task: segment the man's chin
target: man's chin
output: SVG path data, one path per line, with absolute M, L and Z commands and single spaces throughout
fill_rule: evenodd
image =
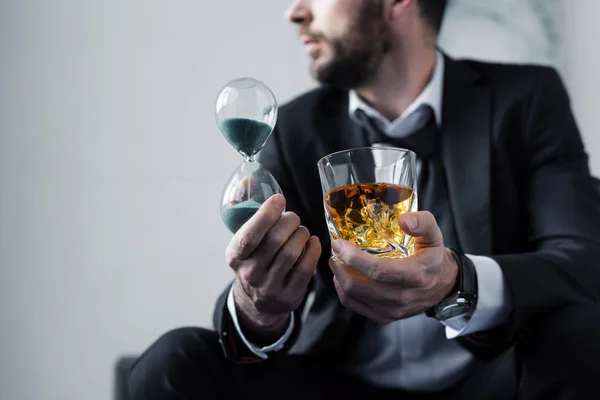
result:
M 311 75 L 315 80 L 319 81 L 319 77 L 321 76 L 321 71 L 323 67 L 323 64 L 317 60 L 313 59 L 310 66 Z

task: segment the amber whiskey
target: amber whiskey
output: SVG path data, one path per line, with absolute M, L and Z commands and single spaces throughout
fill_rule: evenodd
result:
M 383 257 L 402 257 L 412 254 L 414 247 L 414 238 L 405 234 L 399 227 L 399 216 L 412 210 L 413 200 L 413 190 L 405 186 L 393 184 L 371 183 L 358 183 L 337 188 L 327 192 L 325 200 L 331 233 L 334 239 L 342 238 L 351 242 L 360 248 L 370 253 Z

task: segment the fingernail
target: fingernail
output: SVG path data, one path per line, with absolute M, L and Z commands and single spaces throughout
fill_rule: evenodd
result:
M 418 226 L 418 222 L 417 218 L 411 215 L 406 215 L 404 218 L 404 219 L 410 230 L 415 230 Z
M 333 251 L 337 253 L 341 252 L 342 244 L 340 241 L 336 240 L 334 241 L 332 241 L 331 246 Z
M 281 195 L 275 195 L 275 197 L 274 202 L 276 206 L 281 207 L 281 208 L 285 206 L 285 198 Z

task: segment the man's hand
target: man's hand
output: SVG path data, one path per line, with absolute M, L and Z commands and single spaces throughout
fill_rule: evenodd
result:
M 433 215 L 428 212 L 415 212 L 402 215 L 399 222 L 404 232 L 416 238 L 415 254 L 401 259 L 387 259 L 368 254 L 347 241 L 336 241 L 332 243 L 333 250 L 342 261 L 329 260 L 334 275 L 334 283 L 339 297 L 343 305 L 366 317 L 383 324 L 410 317 L 424 312 L 451 294 L 457 279 L 458 267 L 454 259 L 444 246 L 441 232 Z
M 309 231 L 300 224 L 300 219 L 296 214 L 289 212 L 282 213 L 285 206 L 285 198 L 276 194 L 266 201 L 251 219 L 239 229 L 231 241 L 226 251 L 226 260 L 235 273 L 234 297 L 239 321 L 246 337 L 255 344 L 269 344 L 283 335 L 289 323 L 290 313 L 299 307 L 305 295 L 310 281 L 316 268 L 321 252 L 321 245 L 318 238 L 310 235 Z

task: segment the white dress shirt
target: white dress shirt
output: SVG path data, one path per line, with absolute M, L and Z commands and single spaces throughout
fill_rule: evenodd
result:
M 478 287 L 478 298 L 476 308 L 470 318 L 460 318 L 442 323 L 422 314 L 383 326 L 371 321 L 367 322 L 364 334 L 351 355 L 347 368 L 348 372 L 354 373 L 376 386 L 409 390 L 442 390 L 451 386 L 464 377 L 473 361 L 473 355 L 453 339 L 460 336 L 491 329 L 504 323 L 512 310 L 512 303 L 502 271 L 497 263 L 491 258 L 473 255 L 468 255 L 475 265 Z M 379 123 L 384 133 L 391 137 L 399 138 L 414 132 L 426 123 L 425 105 L 433 109 L 438 126 L 442 126 L 442 107 L 444 72 L 444 57 L 438 52 L 437 60 L 430 82 L 410 106 L 395 121 L 389 121 L 366 103 L 354 92 L 350 92 L 349 111 L 351 118 L 356 119 L 356 111 L 360 109 Z M 266 359 L 270 351 L 280 350 L 291 334 L 295 322 L 293 316 L 287 332 L 275 343 L 267 347 L 259 348 L 246 339 L 238 324 L 232 288 L 228 300 L 228 308 L 235 326 L 245 344 L 256 355 Z

